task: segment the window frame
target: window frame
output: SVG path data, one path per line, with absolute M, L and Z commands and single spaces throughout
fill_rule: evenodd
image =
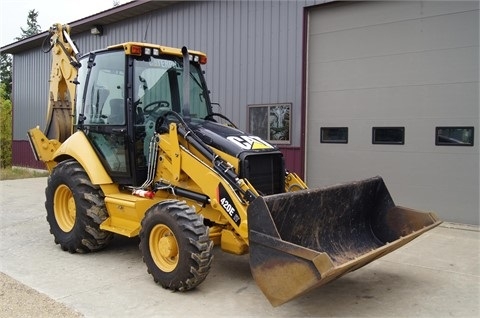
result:
M 291 132 L 293 109 L 292 103 L 287 103 L 259 104 L 255 104 L 247 105 L 248 131 L 250 133 L 264 139 L 272 144 L 277 144 L 286 145 L 291 144 L 292 132 Z M 272 122 L 275 116 L 271 116 L 275 109 L 279 109 L 283 110 L 283 117 L 281 122 L 277 121 L 277 124 L 281 124 L 275 128 L 275 121 Z M 275 129 L 279 129 L 280 133 L 278 134 L 284 138 L 275 137 L 271 132 Z

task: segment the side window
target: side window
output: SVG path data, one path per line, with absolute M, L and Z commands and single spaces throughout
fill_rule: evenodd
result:
M 347 144 L 348 142 L 348 127 L 321 127 L 320 132 L 320 142 L 323 143 L 342 143 Z
M 379 144 L 400 145 L 405 145 L 405 127 L 372 127 L 372 144 Z
M 190 74 L 186 77 L 190 80 L 189 87 L 189 93 L 190 101 L 189 99 L 190 115 L 193 118 L 203 118 L 208 115 L 207 103 L 205 95 L 207 93 L 202 85 L 200 72 L 202 72 L 199 66 L 191 63 L 190 66 Z M 177 73 L 177 83 L 179 90 L 180 107 L 183 107 L 183 68 L 182 71 Z
M 85 97 L 83 113 L 85 117 L 84 124 L 107 125 L 125 125 L 125 117 L 124 80 L 124 62 L 125 56 L 122 51 L 105 54 L 98 54 L 95 58 L 95 66 L 92 68 Z
M 438 146 L 474 146 L 474 126 L 464 127 L 443 127 L 436 127 L 435 132 L 435 144 Z
M 207 114 L 207 110 L 205 98 L 204 93 L 204 88 L 202 87 L 200 78 L 198 72 L 200 71 L 196 68 L 191 67 L 190 82 L 190 105 L 191 113 L 192 117 L 197 118 L 204 118 Z M 180 78 L 181 82 L 183 80 Z

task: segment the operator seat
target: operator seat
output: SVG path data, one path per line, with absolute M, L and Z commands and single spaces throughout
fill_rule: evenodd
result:
M 115 98 L 116 99 L 111 99 L 109 103 L 110 105 L 110 115 L 108 118 L 108 123 L 112 125 L 120 125 L 125 124 L 125 118 L 124 101 L 123 99 Z

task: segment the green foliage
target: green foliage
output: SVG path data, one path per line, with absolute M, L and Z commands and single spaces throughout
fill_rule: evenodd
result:
M 3 52 L 0 55 L 0 168 L 9 168 L 12 164 L 12 105 L 11 101 L 12 83 L 12 57 Z M 22 34 L 15 40 L 21 40 L 39 33 L 41 32 L 41 28 L 37 21 L 38 16 L 38 12 L 34 9 L 29 11 L 27 19 L 27 29 L 21 28 Z
M 0 83 L 5 84 L 4 89 L 3 91 L 2 89 L 2 96 L 0 96 L 6 100 L 10 100 L 11 93 L 12 87 L 12 59 L 11 55 L 2 52 L 1 54 L 0 52 Z
M 5 94 L 5 83 L 1 83 L 0 86 L 0 168 L 10 167 L 12 163 L 12 104 L 10 100 L 4 98 Z
M 11 167 L 7 168 L 0 168 L 0 180 L 7 180 L 22 179 L 29 178 L 46 177 L 49 175 L 48 171 L 44 170 L 32 169 L 24 167 Z
M 21 27 L 22 34 L 18 37 L 14 38 L 17 40 L 21 40 L 39 33 L 41 32 L 41 28 L 37 21 L 38 16 L 39 12 L 34 9 L 29 11 L 27 18 L 27 28 L 25 29 Z

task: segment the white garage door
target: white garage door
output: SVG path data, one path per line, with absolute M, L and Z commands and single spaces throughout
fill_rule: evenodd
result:
M 421 2 L 399 1 L 395 2 L 358 2 L 325 4 L 309 9 L 306 133 L 306 178 L 310 186 L 321 186 L 379 175 L 383 177 L 396 203 L 414 208 L 436 211 L 443 220 L 479 225 L 479 2 L 459 2 L 429 1 Z

